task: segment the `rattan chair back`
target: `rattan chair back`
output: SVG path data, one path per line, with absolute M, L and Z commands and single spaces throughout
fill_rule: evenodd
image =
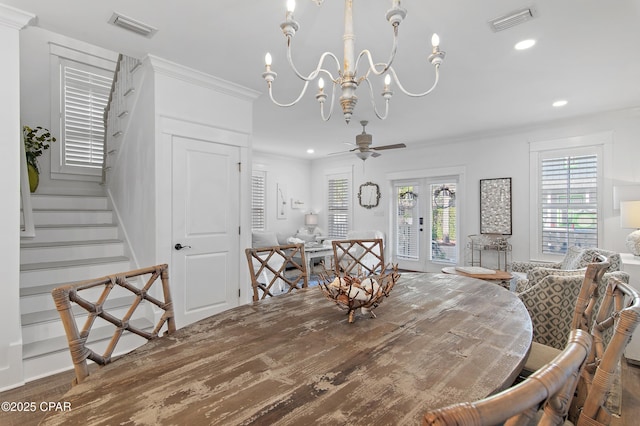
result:
M 248 263 L 253 292 L 253 300 L 256 301 L 274 296 L 275 290 L 283 284 L 287 293 L 297 289 L 308 287 L 308 275 L 303 243 L 277 246 L 260 248 L 247 248 L 245 251 Z
M 81 383 L 89 374 L 88 359 L 102 366 L 111 362 L 113 353 L 120 339 L 128 331 L 149 340 L 158 338 L 163 329 L 168 333 L 172 333 L 176 330 L 173 306 L 169 286 L 168 265 L 163 264 L 141 269 L 110 275 L 100 278 L 88 280 L 55 288 L 52 295 L 64 327 L 76 375 L 73 384 Z M 105 350 L 101 354 L 86 346 L 92 328 L 99 317 L 115 326 L 115 331 Z M 137 308 L 144 306 L 144 302 L 149 302 L 164 311 L 152 330 L 136 327 L 132 321 Z M 129 307 L 118 305 L 117 310 L 126 310 L 121 319 L 107 310 L 114 310 L 109 307 L 109 296 L 116 293 L 115 289 L 125 289 L 118 292 L 129 294 L 131 303 Z M 161 293 L 150 289 L 159 277 L 162 285 L 162 301 L 151 295 Z M 76 323 L 75 314 L 89 313 L 81 331 Z M 131 283 L 132 278 L 142 278 L 149 275 L 145 284 L 140 288 Z M 89 296 L 96 301 L 88 300 Z
M 550 362 L 518 384 L 497 394 L 478 401 L 460 403 L 425 413 L 422 425 L 455 426 L 485 426 L 503 424 L 510 426 L 536 424 L 532 421 L 539 418 L 537 425 L 561 425 L 565 420 L 570 402 L 574 392 L 578 378 L 592 346 L 592 337 L 584 330 L 572 330 L 568 343 L 564 350 Z M 538 412 L 542 405 L 542 413 Z
M 332 245 L 334 254 L 334 268 L 336 276 L 347 275 L 372 275 L 384 272 L 385 267 L 383 241 L 382 239 L 352 239 L 350 240 L 336 240 L 332 241 Z

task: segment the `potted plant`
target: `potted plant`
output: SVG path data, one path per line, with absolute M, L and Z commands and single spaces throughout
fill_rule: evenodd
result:
M 49 149 L 51 143 L 55 142 L 56 138 L 52 136 L 48 129 L 38 126 L 34 128 L 25 125 L 23 128 L 23 137 L 25 148 L 26 157 L 30 187 L 30 192 L 35 192 L 39 183 L 39 171 L 37 158 L 42 155 L 45 150 Z

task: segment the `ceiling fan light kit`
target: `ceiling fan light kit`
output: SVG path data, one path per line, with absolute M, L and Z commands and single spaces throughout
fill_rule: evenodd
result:
M 375 158 L 380 156 L 381 154 L 375 151 L 391 149 L 405 148 L 407 146 L 403 143 L 400 143 L 388 145 L 372 147 L 371 145 L 373 139 L 371 134 L 366 133 L 366 126 L 369 122 L 363 119 L 360 123 L 364 129 L 361 134 L 356 135 L 356 147 L 346 152 L 355 152 L 357 157 L 364 161 L 370 157 Z M 337 152 L 328 155 L 345 153 L 343 152 Z
M 261 75 L 267 83 L 270 98 L 273 103 L 282 107 L 289 107 L 298 103 L 304 95 L 311 81 L 318 79 L 318 91 L 315 96 L 320 105 L 321 118 L 327 122 L 332 116 L 335 98 L 336 86 L 340 85 L 341 95 L 339 99 L 345 120 L 349 124 L 358 100 L 356 90 L 361 83 L 366 83 L 375 115 L 380 119 L 386 119 L 389 109 L 389 102 L 392 96 L 391 79 L 404 94 L 413 97 L 426 96 L 434 90 L 439 81 L 439 68 L 446 54 L 439 49 L 439 37 L 433 33 L 432 42 L 433 48 L 428 60 L 435 69 L 435 77 L 433 85 L 427 91 L 420 93 L 409 92 L 401 84 L 392 65 L 396 54 L 398 43 L 398 29 L 407 12 L 401 5 L 401 0 L 392 0 L 392 7 L 386 12 L 386 18 L 393 28 L 393 44 L 388 62 L 384 63 L 374 62 L 369 50 L 363 50 L 355 57 L 355 36 L 353 26 L 353 0 L 345 0 L 344 17 L 343 58 L 342 65 L 336 55 L 327 51 L 321 55 L 316 68 L 307 75 L 300 73 L 293 63 L 291 49 L 293 37 L 301 27 L 293 18 L 296 0 L 288 0 L 285 20 L 280 26 L 287 40 L 287 59 L 296 76 L 304 82 L 301 92 L 296 99 L 289 103 L 280 103 L 274 99 L 272 88 L 277 75 L 272 69 L 272 57 L 268 52 L 265 57 L 265 72 Z M 384 100 L 384 113 L 379 112 L 375 102 L 372 84 L 370 80 L 370 76 L 384 76 L 384 85 L 381 95 Z M 321 75 L 327 78 L 332 83 L 330 104 L 328 113 L 325 112 L 325 103 L 328 97 L 324 87 L 325 82 Z M 323 66 L 326 59 L 334 61 L 337 68 L 335 75 Z M 358 75 L 358 67 L 361 60 L 369 64 L 364 74 Z M 322 0 L 314 0 L 320 7 Z

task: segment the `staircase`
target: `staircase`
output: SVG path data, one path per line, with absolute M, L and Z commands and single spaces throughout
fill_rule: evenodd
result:
M 27 381 L 72 368 L 65 332 L 51 296 L 51 290 L 57 286 L 133 269 L 130 260 L 125 254 L 125 245 L 118 237 L 118 226 L 114 222 L 113 212 L 109 208 L 106 196 L 47 195 L 34 195 L 32 197 L 35 238 L 23 240 L 21 246 L 20 285 L 20 306 L 22 323 L 24 379 Z M 101 329 L 94 326 L 91 337 L 94 341 L 109 338 L 114 329 L 108 326 Z M 131 302 L 125 298 L 113 300 L 114 305 L 126 305 Z

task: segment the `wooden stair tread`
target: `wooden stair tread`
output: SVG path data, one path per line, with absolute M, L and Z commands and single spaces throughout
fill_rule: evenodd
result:
M 20 264 L 20 272 L 47 269 L 77 267 L 89 265 L 109 263 L 128 261 L 131 260 L 125 256 L 117 256 L 113 257 L 90 258 L 67 261 L 43 262 L 42 263 Z
M 114 239 L 107 239 L 103 240 L 89 240 L 71 241 L 49 242 L 36 243 L 22 242 L 21 244 L 21 248 L 45 248 L 61 246 L 67 247 L 72 246 L 98 245 L 101 244 L 111 244 L 122 243 L 122 240 Z

